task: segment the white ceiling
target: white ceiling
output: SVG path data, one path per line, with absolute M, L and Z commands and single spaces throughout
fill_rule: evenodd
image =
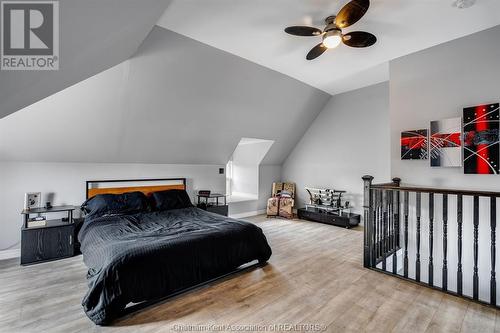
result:
M 388 80 L 388 61 L 395 58 L 411 53 L 500 24 L 500 0 L 478 0 L 475 6 L 468 9 L 457 9 L 452 6 L 452 0 L 372 0 L 370 8 L 363 19 L 351 27 L 344 29 L 344 33 L 349 31 L 364 30 L 374 33 L 378 38 L 378 43 L 368 49 L 355 49 L 342 45 L 337 49 L 330 51 L 313 61 L 306 61 L 305 56 L 310 49 L 319 42 L 319 37 L 297 37 L 288 35 L 282 30 L 288 25 L 311 24 L 322 28 L 322 21 L 326 16 L 336 13 L 348 0 L 174 0 L 157 23 L 161 26 L 290 76 L 332 94 L 335 94 Z

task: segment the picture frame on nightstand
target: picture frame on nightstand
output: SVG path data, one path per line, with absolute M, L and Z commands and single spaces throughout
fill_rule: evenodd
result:
M 24 209 L 26 210 L 30 210 L 32 209 L 41 207 L 41 192 L 28 192 L 26 193 L 25 194 L 24 205 Z

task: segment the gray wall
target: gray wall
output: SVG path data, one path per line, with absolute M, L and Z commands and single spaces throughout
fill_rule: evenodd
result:
M 369 174 L 374 175 L 377 179 L 387 181 L 390 175 L 389 128 L 389 91 L 388 82 L 333 96 L 322 112 L 317 117 L 285 162 L 283 166 L 282 177 L 284 181 L 296 182 L 298 195 L 298 208 L 307 202 L 309 197 L 305 191 L 305 187 L 330 188 L 348 191 L 348 198 L 354 206 L 354 211 L 362 212 L 362 175 Z
M 264 208 L 272 182 L 279 180 L 281 169 L 280 165 L 329 98 L 327 94 L 291 78 L 162 28 L 154 27 L 134 57 L 94 76 L 56 93 L 0 120 L 0 226 L 0 250 L 17 244 L 20 236 L 20 216 L 25 192 L 36 191 L 56 193 L 54 204 L 80 204 L 84 198 L 84 180 L 100 178 L 113 179 L 125 178 L 186 177 L 190 179 L 190 191 L 203 188 L 219 192 L 225 191 L 225 175 L 217 175 L 218 168 L 225 165 L 241 137 L 253 137 L 275 140 L 273 146 L 264 159 L 259 174 L 259 200 L 237 204 L 230 210 L 239 214 Z M 2 72 L 0 82 L 8 76 Z M 12 87 L 16 86 L 17 81 L 12 81 Z
M 155 26 L 135 56 L 125 62 L 36 103 L 1 120 L 0 125 L 0 161 L 141 163 L 225 164 L 242 136 L 275 140 L 274 144 L 264 160 L 264 164 L 280 165 L 330 97 L 325 93 L 284 75 L 162 28 Z
M 231 193 L 227 193 L 232 195 L 239 194 L 251 195 L 257 197 L 259 192 L 259 165 L 269 150 L 273 143 L 272 141 L 266 140 L 267 141 L 239 143 L 232 155 L 232 172 Z
M 282 167 L 279 165 L 259 165 L 259 178 L 258 199 L 256 200 L 238 202 L 230 203 L 229 210 L 230 215 L 234 217 L 242 217 L 266 213 L 265 212 L 267 204 L 267 199 L 271 197 L 272 187 L 272 182 L 277 182 L 282 180 L 281 176 Z
M 494 102 L 500 102 L 500 26 L 496 27 L 391 61 L 390 66 L 391 171 L 393 176 L 401 177 L 405 183 L 446 187 L 488 190 L 498 190 L 500 185 L 500 177 L 493 175 L 463 175 L 463 168 L 429 168 L 429 160 L 415 161 L 402 161 L 400 157 L 400 133 L 405 130 L 429 128 L 429 121 L 462 116 L 464 107 L 479 105 Z
M 462 117 L 462 108 L 481 104 L 500 101 L 500 26 L 391 61 L 390 66 L 390 113 L 391 135 L 391 173 L 409 184 L 468 189 L 493 190 L 498 191 L 500 187 L 500 175 L 463 175 L 463 168 L 431 168 L 428 161 L 401 161 L 400 156 L 400 132 L 411 129 L 428 128 L 430 121 L 453 117 Z M 480 204 L 479 245 L 479 254 L 480 298 L 488 301 L 490 236 L 489 233 L 489 200 L 481 199 Z M 468 295 L 472 294 L 472 207 L 472 199 L 464 196 L 464 227 L 463 231 L 464 293 Z M 457 245 L 456 196 L 450 196 L 448 210 L 449 214 L 448 251 L 449 289 L 456 290 Z M 434 281 L 437 286 L 441 285 L 442 249 L 442 239 L 441 196 L 436 194 L 435 201 L 434 255 Z M 422 221 L 422 275 L 426 282 L 428 258 L 428 213 L 427 209 L 428 197 L 424 195 L 422 199 L 423 204 Z M 413 194 L 410 198 L 409 245 L 410 262 L 415 263 L 415 199 Z M 410 275 L 414 275 L 414 265 L 410 265 Z M 497 247 L 497 258 L 500 253 Z M 498 211 L 497 221 L 500 217 Z
M 90 180 L 115 179 L 171 178 L 182 177 L 187 179 L 188 192 L 193 200 L 195 191 L 201 189 L 210 189 L 216 192 L 224 192 L 225 186 L 225 176 L 218 173 L 218 168 L 224 165 L 184 165 L 150 164 L 123 164 L 75 163 L 34 163 L 12 162 L 0 162 L 0 223 L 2 230 L 0 234 L 0 250 L 13 246 L 17 248 L 20 237 L 21 217 L 20 213 L 24 203 L 24 192 L 42 192 L 44 203 L 48 193 L 54 193 L 53 205 L 61 204 L 80 205 L 85 199 L 85 181 Z

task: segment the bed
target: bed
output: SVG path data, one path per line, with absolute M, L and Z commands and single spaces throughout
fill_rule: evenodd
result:
M 180 178 L 131 181 L 87 181 L 87 201 L 93 210 L 87 215 L 78 235 L 84 262 L 88 268 L 87 278 L 89 289 L 82 302 L 85 313 L 97 325 L 106 325 L 130 311 L 186 291 L 218 278 L 252 267 L 265 264 L 271 255 L 271 250 L 261 229 L 253 224 L 201 210 L 187 203 L 181 207 L 175 200 L 190 201 L 185 191 L 187 180 Z M 95 202 L 110 197 L 128 211 L 109 214 L 95 214 Z M 150 200 L 155 199 L 157 207 L 140 209 L 145 196 Z M 158 195 L 166 199 L 158 204 Z M 127 186 L 131 183 L 143 185 Z

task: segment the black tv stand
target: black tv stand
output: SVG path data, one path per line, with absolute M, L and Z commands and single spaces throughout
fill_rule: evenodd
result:
M 303 219 L 333 225 L 342 227 L 349 228 L 356 226 L 360 223 L 360 215 L 352 213 L 344 213 L 340 214 L 337 212 L 321 210 L 317 208 L 301 208 L 297 211 L 299 219 Z

